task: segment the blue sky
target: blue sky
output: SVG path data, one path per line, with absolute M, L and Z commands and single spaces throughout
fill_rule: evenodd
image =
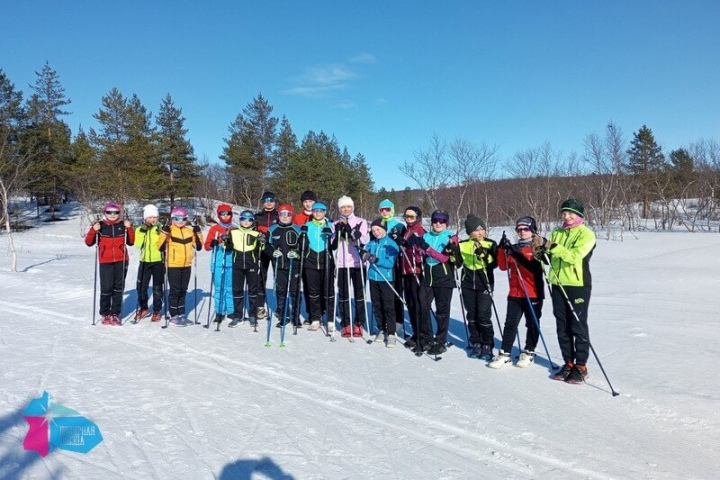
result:
M 299 138 L 310 130 L 334 134 L 352 155 L 365 154 L 377 187 L 401 189 L 413 185 L 396 167 L 427 146 L 433 134 L 497 146 L 501 159 L 548 141 L 555 150 L 581 152 L 585 135 L 602 132 L 609 120 L 622 128 L 628 141 L 639 127 L 647 123 L 666 152 L 702 138 L 720 138 L 720 1 L 524 1 L 508 2 L 464 1 L 279 1 L 55 2 L 26 0 L 4 4 L 0 44 L 0 67 L 25 94 L 46 60 L 59 74 L 74 113 L 66 119 L 75 133 L 81 123 L 86 130 L 96 125 L 92 116 L 100 109 L 102 96 L 116 86 L 126 97 L 135 93 L 154 114 L 168 92 L 183 111 L 197 157 L 217 161 L 234 117 L 261 92 L 279 117 L 286 115 Z

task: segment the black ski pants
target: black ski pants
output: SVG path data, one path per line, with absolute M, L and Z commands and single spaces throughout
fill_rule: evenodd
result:
M 350 294 L 348 281 L 352 283 L 355 308 L 355 324 L 360 325 L 364 323 L 366 303 L 365 301 L 363 280 L 366 276 L 367 272 L 358 268 L 338 268 L 338 281 L 339 309 L 343 328 L 351 323 L 352 309 L 350 305 Z
M 553 312 L 556 320 L 557 336 L 563 359 L 567 363 L 575 363 L 581 365 L 586 365 L 589 355 L 589 332 L 587 320 L 591 289 L 587 287 L 563 287 L 571 304 L 578 318 L 577 320 L 571 310 L 560 287 L 552 285 L 552 294 Z
M 274 264 L 272 261 L 272 256 L 266 253 L 265 249 L 260 255 L 260 270 L 258 274 L 259 276 L 259 287 L 257 291 L 257 306 L 265 306 L 266 302 L 266 289 L 268 277 L 268 272 L 271 264 L 273 264 L 273 272 L 274 270 Z
M 169 287 L 169 312 L 171 317 L 185 314 L 185 299 L 191 277 L 192 267 L 170 267 L 167 272 Z
M 255 318 L 257 313 L 257 307 L 259 303 L 259 297 L 258 292 L 260 285 L 258 273 L 258 268 L 242 269 L 244 268 L 233 268 L 232 280 L 233 286 L 233 294 L 234 312 L 233 317 L 240 320 L 244 319 L 245 289 L 247 288 L 249 305 L 248 314 L 249 318 Z
M 423 281 L 422 274 L 414 275 L 403 275 L 402 279 L 404 296 L 407 305 L 410 324 L 413 332 L 411 338 L 414 342 L 418 342 L 418 332 L 423 333 L 420 335 L 421 343 L 426 344 L 432 342 L 432 328 L 430 323 L 429 310 L 430 306 L 423 292 L 422 281 Z M 427 324 L 425 324 L 426 317 L 423 315 L 423 311 L 428 311 Z
M 149 300 L 148 291 L 149 284 L 151 279 L 153 284 L 153 312 L 160 312 L 162 309 L 164 289 L 165 266 L 163 261 L 155 262 L 144 262 L 140 261 L 137 280 L 137 286 L 138 306 L 140 310 L 148 309 Z
M 331 264 L 327 270 L 322 269 L 305 268 L 305 281 L 304 285 L 308 291 L 308 308 L 311 321 L 321 321 L 323 314 L 330 308 L 329 316 L 332 312 L 335 300 L 334 281 L 334 270 Z M 326 283 L 326 276 L 329 277 Z
M 390 286 L 384 281 L 369 280 L 369 287 L 373 314 L 378 331 L 384 331 L 388 334 L 396 334 L 395 308 L 395 302 L 396 297 Z
M 298 269 L 294 263 L 292 273 L 287 269 L 275 269 L 275 283 L 276 305 L 276 312 L 279 319 L 284 320 L 286 302 L 288 295 L 288 286 L 289 288 L 290 298 L 288 301 L 289 310 L 288 314 L 294 311 L 299 280 L 299 274 Z M 291 319 L 285 320 L 289 323 Z
M 543 300 L 534 298 L 529 299 L 532 305 L 532 311 L 527 298 L 508 297 L 508 302 L 502 342 L 502 351 L 510 353 L 517 334 L 518 326 L 523 315 L 525 316 L 525 324 L 527 332 L 524 350 L 535 351 L 539 337 L 539 332 L 535 320 L 539 323 L 542 313 Z M 535 319 L 533 317 L 534 313 Z
M 468 342 L 472 345 L 487 345 L 494 346 L 494 331 L 492 323 L 492 297 L 488 291 L 463 287 L 462 289 L 463 301 L 465 306 L 470 337 Z
M 432 301 L 435 300 L 436 312 L 436 317 L 437 329 L 435 333 L 435 340 L 437 343 L 446 344 L 449 325 L 450 311 L 453 291 L 453 287 L 437 287 L 423 286 L 423 295 L 427 302 L 423 311 L 424 322 L 421 322 L 421 327 L 425 324 L 430 325 L 430 310 Z M 421 342 L 424 335 L 421 329 Z
M 119 261 L 110 263 L 101 263 L 99 267 L 100 283 L 100 288 L 101 292 L 100 299 L 100 315 L 115 315 L 120 316 L 121 314 L 125 280 L 127 274 L 128 266 L 126 261 Z

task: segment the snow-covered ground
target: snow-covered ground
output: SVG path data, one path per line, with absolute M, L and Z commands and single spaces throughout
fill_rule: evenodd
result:
M 353 478 L 463 479 L 481 478 L 717 478 L 720 467 L 720 386 L 713 368 L 720 363 L 720 255 L 718 234 L 652 233 L 625 236 L 625 242 L 599 240 L 592 262 L 594 288 L 589 317 L 592 342 L 619 397 L 613 397 L 596 361 L 591 358 L 587 386 L 573 386 L 551 380 L 545 353 L 528 369 L 510 367 L 497 372 L 466 356 L 459 300 L 455 294 L 451 328 L 454 344 L 439 362 L 416 357 L 401 346 L 392 351 L 379 344 L 331 342 L 319 332 L 288 333 L 285 348 L 279 348 L 278 329 L 272 328 L 272 348 L 264 347 L 265 333 L 252 333 L 247 324 L 235 330 L 224 328 L 219 333 L 197 326 L 163 329 L 149 321 L 117 327 L 91 326 L 95 250 L 84 246 L 78 217 L 16 234 L 21 273 L 10 273 L 8 252 L 0 253 L 0 478 Z M 29 401 L 45 392 L 96 422 L 105 440 L 87 455 L 57 450 L 44 458 L 21 447 L 28 427 L 21 414 Z M 206 321 L 209 284 L 209 254 L 200 254 L 198 275 L 200 319 Z M 550 305 L 545 305 L 542 326 L 553 361 L 561 362 Z M 134 313 L 137 254 L 134 250 L 126 288 L 124 317 Z M 505 313 L 506 276 L 497 273 L 496 300 L 501 320 Z M 192 281 L 188 301 L 193 318 Z

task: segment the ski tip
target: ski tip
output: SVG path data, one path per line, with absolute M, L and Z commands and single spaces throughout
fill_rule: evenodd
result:
M 279 348 L 284 348 L 286 345 L 284 343 L 280 343 L 282 344 L 279 344 Z

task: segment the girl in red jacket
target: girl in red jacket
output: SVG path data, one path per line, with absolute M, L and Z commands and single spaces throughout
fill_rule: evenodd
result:
M 124 290 L 125 278 L 127 274 L 129 257 L 127 251 L 126 245 L 132 246 L 134 242 L 134 232 L 130 220 L 120 221 L 121 215 L 121 208 L 119 204 L 110 202 L 104 207 L 104 219 L 93 224 L 86 236 L 85 241 L 86 245 L 91 246 L 98 244 L 98 251 L 101 294 L 100 299 L 101 324 L 117 326 L 121 325 L 120 318 Z
M 516 364 L 519 367 L 528 367 L 534 362 L 535 354 L 535 349 L 538 343 L 539 333 L 535 320 L 539 323 L 541 315 L 544 296 L 544 288 L 542 268 L 542 264 L 533 257 L 531 244 L 533 235 L 537 233 L 537 223 L 533 217 L 525 216 L 518 220 L 515 227 L 518 238 L 518 244 L 511 244 L 504 235 L 499 244 L 498 255 L 498 265 L 500 270 L 508 271 L 509 279 L 509 285 L 508 304 L 501 350 L 488 366 L 492 368 L 501 368 L 511 363 L 511 351 L 521 317 L 525 315 L 527 332 L 525 346 Z

